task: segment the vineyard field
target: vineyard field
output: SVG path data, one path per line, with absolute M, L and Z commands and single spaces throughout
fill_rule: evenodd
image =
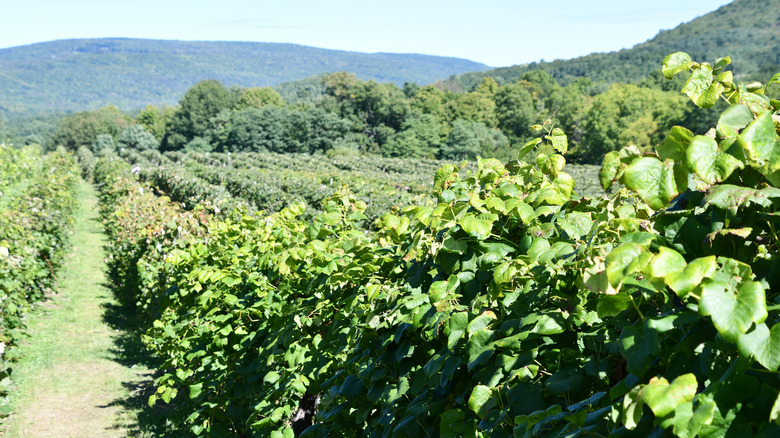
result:
M 698 107 L 710 108 L 720 99 L 729 105 L 707 136 L 675 125 L 663 142 L 647 152 L 631 146 L 607 154 L 597 176 L 607 195 L 580 198 L 565 159 L 568 143 L 562 131 L 544 124 L 535 128 L 540 136 L 519 149 L 516 160 L 483 159 L 470 166 L 362 160 L 325 162 L 321 157 L 256 155 L 107 155 L 96 163 L 93 175 L 102 188 L 101 207 L 109 238 L 110 269 L 125 302 L 133 306 L 146 332 L 143 341 L 164 362 L 149 404 L 170 403 L 185 412 L 179 420 L 182 430 L 197 436 L 414 436 L 547 437 L 570 436 L 774 436 L 780 433 L 780 240 L 775 227 L 780 198 L 779 73 L 765 86 L 734 83 L 727 57 L 710 64 L 694 62 L 686 53 L 674 53 L 664 60 L 665 77 L 691 73 L 683 90 Z M 243 199 L 257 210 L 219 208 Z
M 225 211 L 242 204 L 252 211 L 276 212 L 295 202 L 302 202 L 307 206 L 303 217 L 310 219 L 321 213 L 320 206 L 323 200 L 337 192 L 342 185 L 347 185 L 357 198 L 367 204 L 366 215 L 370 223 L 396 207 L 432 203 L 431 190 L 435 173 L 445 162 L 431 160 L 348 157 L 329 158 L 319 155 L 256 153 L 194 153 L 145 151 L 141 152 L 127 151 L 122 155 L 136 170 L 140 178 L 186 208 L 206 203 Z M 582 196 L 597 197 L 604 193 L 598 182 L 598 165 L 570 165 L 567 170 L 575 180 L 575 191 Z M 476 171 L 475 162 L 464 162 L 464 171 Z

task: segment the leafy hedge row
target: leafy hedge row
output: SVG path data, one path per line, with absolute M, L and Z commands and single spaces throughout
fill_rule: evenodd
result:
M 78 176 L 72 156 L 58 151 L 42 157 L 31 150 L 18 150 L 0 145 L 0 191 L 2 195 L 0 202 L 0 398 L 0 416 L 8 415 L 6 395 L 12 384 L 11 378 L 12 362 L 18 358 L 16 345 L 25 328 L 25 313 L 54 287 L 56 272 L 61 265 L 68 246 L 71 216 L 75 206 L 75 188 Z
M 366 205 L 344 188 L 325 200 L 314 220 L 301 221 L 302 205 L 293 205 L 267 217 L 234 212 L 219 221 L 181 211 L 121 174 L 128 169 L 103 172 L 105 213 L 116 249 L 112 253 L 132 299 L 138 303 L 149 328 L 144 341 L 166 362 L 150 403 L 178 398 L 188 410 L 192 433 L 216 436 L 608 436 L 772 436 L 780 432 L 780 309 L 777 222 L 780 126 L 776 119 L 780 103 L 767 97 L 772 88 L 732 84 L 723 59 L 713 65 L 693 63 L 687 55 L 676 54 L 665 60 L 665 74 L 694 70 L 684 90 L 698 104 L 706 107 L 722 96 L 732 104 L 710 136 L 697 136 L 678 126 L 655 151 L 642 154 L 631 147 L 607 156 L 600 176 L 605 188 L 619 181 L 627 187 L 601 199 L 572 199 L 573 179 L 564 172 L 567 141 L 560 130 L 539 126 L 545 137 L 524 145 L 515 161 L 480 160 L 474 173 L 445 164 L 434 177 L 434 206 L 414 206 L 382 216 L 376 234 L 361 230 Z M 544 141 L 533 164 L 521 159 Z

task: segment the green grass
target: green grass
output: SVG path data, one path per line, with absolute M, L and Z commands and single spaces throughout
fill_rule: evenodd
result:
M 80 207 L 76 214 L 71 251 L 62 269 L 58 291 L 29 317 L 29 337 L 21 348 L 23 357 L 15 368 L 14 375 L 18 388 L 11 395 L 13 410 L 3 437 L 88 437 L 165 436 L 165 412 L 145 407 L 148 395 L 145 391 L 152 376 L 153 365 L 145 354 L 126 310 L 120 307 L 115 300 L 104 272 L 105 268 L 103 247 L 105 239 L 97 214 L 95 190 L 82 180 L 79 189 Z

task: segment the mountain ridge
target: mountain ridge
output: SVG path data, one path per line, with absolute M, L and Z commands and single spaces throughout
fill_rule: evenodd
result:
M 287 43 L 158 40 L 126 38 L 98 38 L 94 39 L 66 39 L 0 49 L 0 110 L 10 115 L 42 110 L 73 110 L 92 109 L 110 103 L 127 110 L 151 104 L 175 104 L 189 87 L 203 79 L 218 79 L 227 86 L 270 86 L 331 72 L 347 70 L 362 79 L 401 84 L 407 82 L 430 83 L 457 73 L 489 69 L 483 64 L 458 58 L 418 54 L 368 53 L 326 49 Z
M 442 83 L 445 88 L 461 91 L 473 89 L 485 77 L 492 77 L 500 84 L 510 83 L 521 79 L 524 73 L 531 70 L 545 70 L 564 85 L 578 78 L 588 77 L 595 82 L 618 83 L 637 83 L 647 78 L 647 72 L 660 70 L 661 62 L 666 55 L 679 51 L 686 51 L 698 62 L 713 62 L 716 58 L 730 56 L 735 70 L 740 73 L 737 79 L 766 80 L 773 70 L 780 71 L 780 0 L 736 0 L 711 12 L 667 30 L 662 30 L 649 40 L 618 51 L 592 53 L 584 56 L 563 60 L 543 61 L 479 72 L 471 72 L 451 77 Z

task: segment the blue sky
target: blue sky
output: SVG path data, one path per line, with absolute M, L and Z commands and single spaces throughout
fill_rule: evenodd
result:
M 174 0 L 4 0 L 0 13 L 0 48 L 68 38 L 121 37 L 188 40 L 286 42 L 325 48 L 365 52 L 417 53 L 465 58 L 492 66 L 506 66 L 541 60 L 566 59 L 591 53 L 618 50 L 649 40 L 661 29 L 669 29 L 728 3 L 724 0 L 657 0 L 653 1 L 617 0 L 533 0 L 430 1 L 278 0 L 273 1 L 257 0 L 184 1 Z

